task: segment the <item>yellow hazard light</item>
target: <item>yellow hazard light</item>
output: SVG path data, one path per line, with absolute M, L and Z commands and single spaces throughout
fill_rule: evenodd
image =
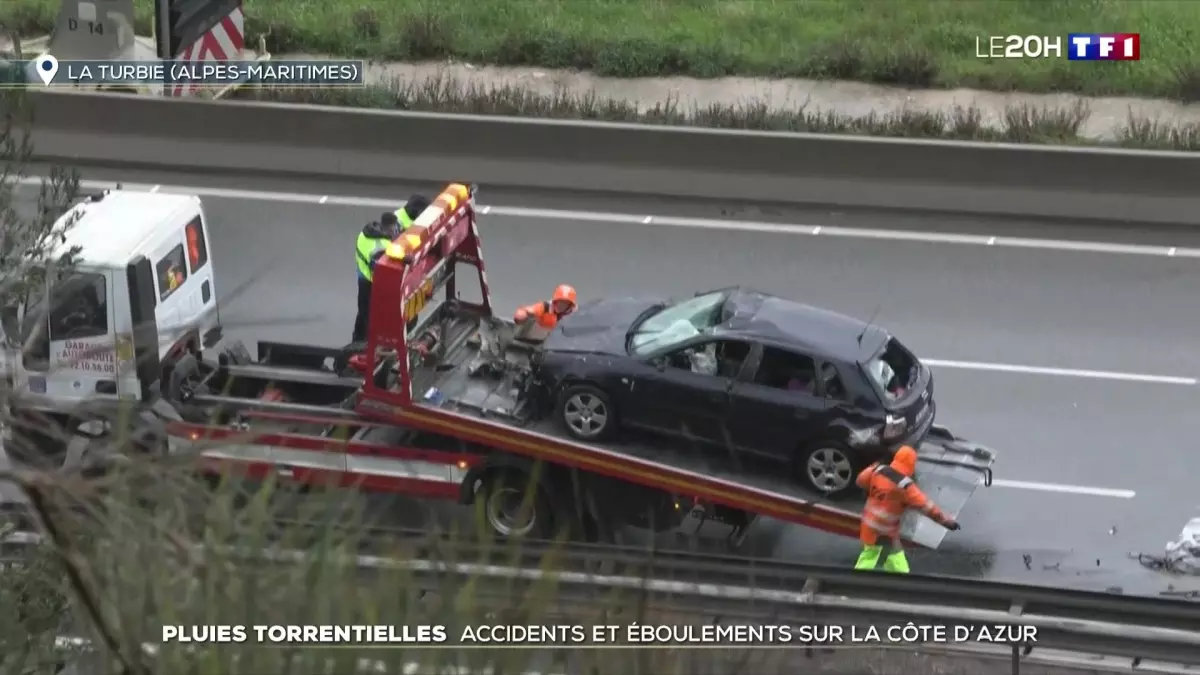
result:
M 401 243 L 393 242 L 388 244 L 385 250 L 385 255 L 390 258 L 395 259 L 402 259 L 405 255 L 405 247 Z
M 446 188 L 445 192 L 456 196 L 460 201 L 465 200 L 469 197 L 469 190 L 464 184 L 451 184 Z
M 407 234 L 402 236 L 402 237 L 408 245 L 410 249 L 415 249 L 419 247 L 421 243 L 421 236 L 414 234 Z

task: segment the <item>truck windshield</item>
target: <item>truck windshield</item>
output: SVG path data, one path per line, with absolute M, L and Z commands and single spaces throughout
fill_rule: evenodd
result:
M 53 341 L 85 339 L 108 334 L 108 312 L 106 278 L 98 273 L 76 272 L 67 275 L 56 283 L 51 292 L 51 308 L 49 314 L 49 338 Z M 31 294 L 26 306 L 21 331 L 22 342 L 26 344 L 35 331 L 46 325 L 45 293 Z
M 864 365 L 866 371 L 873 384 L 885 398 L 885 402 L 892 403 L 903 399 L 913 385 L 918 381 L 920 373 L 920 365 L 916 358 L 901 344 L 894 338 L 889 338 L 881 350 Z
M 636 356 L 644 356 L 663 349 L 667 349 L 719 324 L 722 318 L 722 310 L 729 291 L 718 291 L 698 296 L 666 307 L 652 314 L 631 329 L 630 352 Z

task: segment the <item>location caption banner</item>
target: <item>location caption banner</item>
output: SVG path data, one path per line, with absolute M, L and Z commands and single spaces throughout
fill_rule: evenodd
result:
M 134 86 L 191 84 L 206 86 L 222 86 L 234 84 L 264 87 L 361 87 L 364 83 L 364 62 L 360 60 L 215 61 L 187 62 L 182 61 L 70 60 L 56 61 L 52 74 L 43 57 L 26 63 L 29 72 L 38 70 L 47 86 Z

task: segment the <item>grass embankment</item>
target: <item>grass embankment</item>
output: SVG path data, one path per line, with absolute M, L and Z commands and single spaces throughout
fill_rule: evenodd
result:
M 1200 23 L 1200 3 L 1193 0 L 1006 0 L 1002 1 L 920 0 L 588 0 L 357 0 L 254 0 L 247 5 L 248 43 L 264 34 L 273 53 L 312 52 L 386 60 L 459 59 L 488 64 L 578 68 L 618 77 L 685 75 L 700 77 L 748 75 L 847 79 L 919 87 L 970 87 L 993 90 L 1066 91 L 1097 95 L 1124 94 L 1200 100 L 1200 61 L 1193 36 Z M 1141 32 L 1142 61 L 1130 63 L 1082 63 L 1065 60 L 1068 32 Z M 1065 57 L 1041 59 L 980 59 L 975 57 L 975 38 L 1012 35 L 1061 36 Z M 46 32 L 51 26 L 60 0 L 6 0 L 0 7 L 0 22 L 25 35 Z M 151 0 L 137 0 L 139 31 L 149 33 L 152 15 Z
M 546 95 L 513 86 L 484 87 L 464 85 L 447 78 L 431 78 L 423 82 L 395 82 L 387 87 L 368 87 L 360 90 L 304 89 L 245 90 L 235 93 L 234 98 L 268 101 L 384 109 L 642 123 L 754 130 L 852 134 L 909 138 L 1116 146 L 1132 148 L 1200 151 L 1200 124 L 1176 126 L 1145 119 L 1129 118 L 1114 141 L 1102 143 L 1079 135 L 1089 113 L 1083 104 L 1059 109 L 1016 105 L 1006 110 L 998 126 L 986 124 L 982 111 L 975 108 L 958 109 L 951 113 L 912 111 L 856 117 L 829 111 L 783 110 L 764 102 L 686 106 L 670 100 L 649 108 L 625 101 L 564 93 Z

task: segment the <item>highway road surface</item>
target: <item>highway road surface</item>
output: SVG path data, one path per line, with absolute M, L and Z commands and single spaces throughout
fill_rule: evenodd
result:
M 940 421 L 962 435 L 999 450 L 995 487 L 978 492 L 940 552 L 916 552 L 911 559 L 916 571 L 1148 593 L 1189 582 L 1145 570 L 1128 558 L 1128 552 L 1158 553 L 1200 509 L 1195 483 L 1200 366 L 1200 233 L 918 218 L 881 214 L 763 212 L 735 205 L 693 205 L 591 198 L 585 202 L 489 192 L 483 186 L 481 229 L 494 304 L 502 312 L 547 296 L 557 283 L 572 283 L 583 297 L 653 292 L 680 293 L 741 284 L 878 322 L 892 331 L 934 368 Z M 358 228 L 409 194 L 403 187 L 389 192 L 251 180 L 127 173 L 88 173 L 91 187 L 124 180 L 126 188 L 197 192 L 205 197 L 224 319 L 233 338 L 303 341 L 338 347 L 347 341 L 355 310 L 352 247 Z M 745 553 L 852 565 L 857 543 L 770 521 L 756 524 Z M 234 298 L 229 291 L 252 279 L 256 281 Z

